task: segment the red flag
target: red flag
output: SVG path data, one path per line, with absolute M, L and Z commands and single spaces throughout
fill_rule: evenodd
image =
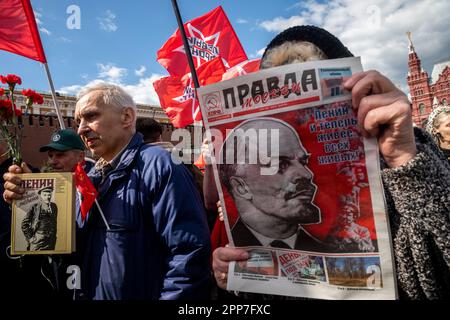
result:
M 198 158 L 194 163 L 194 165 L 198 168 L 203 171 L 205 168 L 206 164 L 203 153 L 201 153 Z
M 222 80 L 226 80 L 243 75 L 245 75 L 254 72 L 259 71 L 261 59 L 257 58 L 259 59 L 255 59 L 242 62 L 235 66 L 227 70 L 223 75 Z
M 165 111 L 174 126 L 178 128 L 181 128 L 191 124 L 195 121 L 201 121 L 201 115 L 200 110 L 193 83 L 190 72 L 182 77 L 176 76 L 171 76 L 162 78 L 154 82 L 153 85 L 159 97 L 161 106 Z M 197 74 L 199 81 L 202 86 L 221 81 L 223 75 L 226 70 L 220 58 L 216 58 L 197 69 Z
M 82 163 L 78 163 L 75 172 L 75 181 L 76 187 L 82 196 L 81 203 L 80 208 L 81 206 L 81 210 L 82 220 L 84 221 L 97 196 L 97 191 L 90 180 L 83 168 Z
M 247 59 L 245 52 L 226 15 L 221 6 L 200 17 L 194 19 L 184 24 L 185 29 L 194 62 L 196 69 L 201 65 L 219 56 L 221 57 L 226 68 L 229 68 Z M 168 70 L 169 74 L 173 76 L 183 76 L 190 72 L 189 67 L 182 40 L 180 31 L 178 29 L 160 49 L 157 54 L 157 61 Z
M 0 0 L 0 49 L 24 56 L 31 59 L 46 63 L 46 59 L 39 34 L 30 0 Z

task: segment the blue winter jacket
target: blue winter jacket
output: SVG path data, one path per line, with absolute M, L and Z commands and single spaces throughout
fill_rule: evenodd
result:
M 95 299 L 207 299 L 210 274 L 210 241 L 206 218 L 201 201 L 190 174 L 184 165 L 178 165 L 172 162 L 170 153 L 159 147 L 142 144 L 142 134 L 136 133 L 121 156 L 119 165 L 105 177 L 105 181 L 101 182 L 101 174 L 93 169 L 88 173 L 99 193 L 97 198 L 111 230 L 107 231 L 104 223 L 96 207 L 92 208 L 88 218 L 77 232 L 77 254 L 82 261 L 81 268 L 82 288 L 78 298 Z

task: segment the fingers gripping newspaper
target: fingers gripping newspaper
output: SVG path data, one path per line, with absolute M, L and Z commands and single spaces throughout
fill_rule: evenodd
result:
M 213 167 L 223 209 L 230 246 L 244 247 L 251 256 L 247 261 L 230 263 L 227 290 L 326 299 L 396 299 L 396 293 L 391 240 L 380 173 L 378 147 L 375 139 L 364 139 L 357 131 L 356 111 L 352 107 L 351 93 L 343 89 L 343 82 L 353 74 L 362 71 L 359 57 L 287 65 L 262 71 L 198 89 L 204 123 L 214 147 Z

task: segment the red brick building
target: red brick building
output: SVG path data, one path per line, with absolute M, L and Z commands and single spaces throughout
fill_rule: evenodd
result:
M 450 61 L 443 62 L 435 65 L 434 66 L 431 77 L 429 77 L 427 72 L 421 67 L 421 61 L 416 53 L 410 37 L 411 34 L 408 31 L 409 43 L 409 60 L 408 62 L 409 70 L 407 78 L 407 82 L 409 87 L 412 105 L 412 114 L 414 123 L 419 127 L 423 127 L 428 117 L 435 105 L 450 104 Z

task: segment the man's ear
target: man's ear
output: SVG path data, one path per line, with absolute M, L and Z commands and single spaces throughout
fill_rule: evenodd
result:
M 232 189 L 232 191 L 235 196 L 238 196 L 247 200 L 252 200 L 252 194 L 248 186 L 245 181 L 245 180 L 240 177 L 232 177 L 230 178 L 230 182 Z
M 128 107 L 124 107 L 126 108 L 123 108 L 121 116 L 122 123 L 124 127 L 128 127 L 132 125 L 132 124 L 136 122 L 136 112 L 134 108 Z

